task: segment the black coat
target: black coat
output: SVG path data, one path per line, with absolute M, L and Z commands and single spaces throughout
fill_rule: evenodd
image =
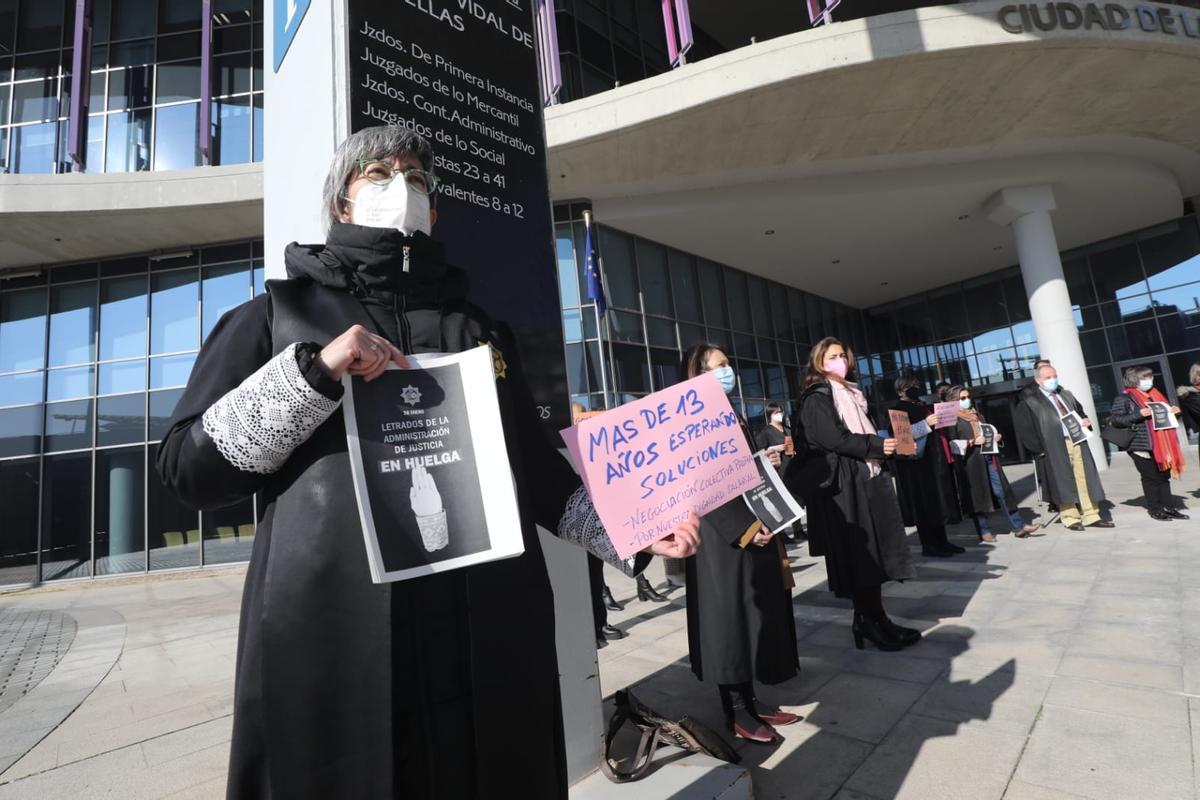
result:
M 1200 388 L 1187 386 L 1179 388 L 1178 401 L 1186 428 L 1200 433 Z
M 937 431 L 931 431 L 926 440 L 923 453 L 918 456 L 896 458 L 890 463 L 896 479 L 897 494 L 904 524 L 908 526 L 937 527 L 960 520 L 952 466 L 947 460 Z M 932 408 L 908 399 L 900 399 L 891 404 L 888 409 L 906 412 L 910 423 L 916 424 L 932 414 Z M 889 419 L 889 431 L 894 432 Z
M 871 479 L 866 459 L 884 459 L 883 440 L 875 434 L 851 433 L 837 414 L 829 384 L 821 381 L 802 392 L 798 422 L 792 430 L 798 452 L 786 476 L 791 489 L 804 499 L 808 513 L 810 554 L 825 556 L 829 589 L 841 597 L 851 597 L 855 591 L 873 588 L 889 580 L 900 580 L 915 577 L 898 502 L 889 474 L 883 472 Z M 827 475 L 829 486 L 824 489 L 808 477 L 810 468 Z
M 226 314 L 204 344 L 158 457 L 163 482 L 192 508 L 213 509 L 259 492 L 261 517 L 245 582 L 238 648 L 228 798 L 566 798 L 567 788 L 555 643 L 553 599 L 535 523 L 553 531 L 578 479 L 538 427 L 533 402 L 508 337 L 465 300 L 465 278 L 440 260 L 440 250 L 427 237 L 404 237 L 396 232 L 335 224 L 326 247 L 290 247 L 286 257 L 290 280 L 268 282 L 268 292 Z M 384 334 L 407 352 L 461 351 L 489 341 L 500 350 L 508 367 L 497 388 L 521 513 L 525 552 L 519 557 L 393 584 L 372 584 L 351 481 L 343 416 L 340 407 L 271 476 L 239 471 L 224 460 L 199 422 L 202 412 L 293 341 L 327 343 L 356 322 Z M 408 242 L 413 247 L 412 273 L 399 273 L 400 246 Z
M 967 441 L 966 454 L 955 456 L 955 468 L 957 472 L 961 500 L 964 514 L 980 513 L 985 514 L 1000 508 L 993 493 L 987 467 L 990 460 L 995 467 L 999 477 L 1006 505 L 1011 512 L 1018 508 L 1015 494 L 995 455 L 985 455 L 974 441 L 974 429 L 970 422 L 960 417 L 957 421 L 952 438 Z M 978 421 L 984 422 L 981 416 Z
M 1036 385 L 1032 390 L 1023 390 L 1014 418 L 1017 434 L 1026 450 L 1036 455 L 1044 455 L 1044 491 L 1049 500 L 1057 505 L 1076 505 L 1080 500 L 1058 410 Z M 1089 497 L 1095 504 L 1106 499 L 1089 445 L 1085 443 L 1080 445 L 1084 466 Z M 1068 390 L 1060 388 L 1057 393 L 1067 408 L 1083 416 L 1083 408 Z
M 786 445 L 786 437 L 791 434 L 786 428 L 782 432 L 769 424 L 760 432 L 758 437 L 760 446 L 764 448 L 783 445 Z M 786 471 L 788 463 L 790 463 L 792 457 L 784 454 L 780 452 L 780 464 L 778 468 L 781 474 Z
M 1129 446 L 1124 449 L 1128 452 L 1152 452 L 1152 445 L 1150 437 L 1150 428 L 1147 418 L 1141 415 L 1140 408 L 1135 399 L 1123 391 L 1112 400 L 1109 420 L 1114 427 L 1132 429 L 1133 437 Z
M 777 536 L 767 545 L 740 547 L 739 540 L 757 519 L 740 496 L 703 516 L 700 522 L 701 547 L 685 561 L 689 656 L 692 669 L 698 678 L 720 684 L 734 684 L 755 681 L 770 685 L 786 681 L 798 673 L 798 658 L 790 587 L 785 583 L 784 570 L 788 568 L 781 538 Z M 753 435 L 742 425 L 751 447 L 757 447 Z

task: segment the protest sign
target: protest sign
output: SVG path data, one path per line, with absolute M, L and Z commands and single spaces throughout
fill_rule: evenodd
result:
M 560 432 L 618 554 L 624 559 L 667 535 L 692 512 L 702 515 L 762 482 L 754 463 L 754 455 L 725 394 L 713 375 L 702 375 L 634 401 Z
M 934 404 L 934 412 L 938 418 L 935 427 L 939 429 L 955 426 L 960 405 L 958 401 L 951 401 L 938 403 Z
M 493 356 L 486 345 L 455 355 L 409 355 L 410 369 L 391 367 L 371 383 L 344 375 L 344 408 L 352 474 L 372 578 L 375 583 L 398 581 L 517 555 L 524 549 L 520 520 L 494 382 Z
M 997 438 L 997 430 L 995 426 L 985 423 L 980 425 L 981 433 L 984 438 L 984 442 L 981 448 L 981 453 L 988 455 L 996 455 L 999 451 L 999 446 Z
M 1148 402 L 1147 405 L 1151 412 L 1151 424 L 1153 430 L 1162 430 L 1177 428 L 1177 421 L 1168 404 L 1160 402 Z
M 768 530 L 777 533 L 800 520 L 804 513 L 803 509 L 784 485 L 777 469 L 771 464 L 766 451 L 761 451 L 755 455 L 755 466 L 762 481 L 760 485 L 745 492 L 743 497 L 748 506 L 758 519 Z
M 896 441 L 896 455 L 911 456 L 917 454 L 917 447 L 908 413 L 902 410 L 890 409 L 888 413 L 892 434 Z

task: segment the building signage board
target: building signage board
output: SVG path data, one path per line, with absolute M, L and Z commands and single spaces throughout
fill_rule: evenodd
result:
M 547 172 L 539 71 L 534 42 L 535 19 L 530 0 L 466 0 L 419 2 L 388 0 L 348 0 L 346 22 L 350 132 L 382 124 L 411 126 L 430 140 L 436 153 L 436 170 L 443 180 L 436 199 L 438 220 L 432 235 L 446 246 L 447 259 L 469 272 L 470 298 L 513 329 L 535 396 L 535 403 L 549 435 L 570 423 Z
M 311 4 L 311 0 L 274 0 L 273 25 L 273 71 L 278 72 L 297 32 Z
M 1181 6 L 1164 6 L 1141 3 L 1131 9 L 1116 3 L 1098 3 L 1050 2 L 1005 5 L 998 10 L 998 21 L 1005 31 L 1015 34 L 1077 29 L 1118 31 L 1137 29 L 1145 32 L 1200 40 L 1200 10 Z

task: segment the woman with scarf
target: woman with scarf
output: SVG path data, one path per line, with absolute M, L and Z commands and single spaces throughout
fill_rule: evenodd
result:
M 761 523 L 739 495 L 700 518 L 700 548 L 685 563 L 689 656 L 692 670 L 699 679 L 717 684 L 727 728 L 737 737 L 760 743 L 772 743 L 780 739 L 775 727 L 796 722 L 800 717 L 763 703 L 755 696 L 754 681 L 773 686 L 797 675 L 798 662 L 791 597 L 791 574 L 781 542 Z M 706 373 L 714 375 L 727 395 L 736 390 L 736 376 L 724 352 L 717 345 L 702 343 L 692 346 L 682 357 L 681 372 L 687 380 Z M 752 449 L 757 449 L 755 439 L 739 415 L 740 425 Z
M 905 536 L 904 525 L 891 478 L 882 471 L 881 462 L 894 454 L 897 440 L 881 438 L 867 412 L 866 399 L 855 382 L 855 361 L 851 349 L 834 337 L 826 337 L 814 346 L 802 381 L 799 416 L 792 427 L 797 452 L 786 479 L 792 491 L 803 498 L 808 512 L 810 553 L 825 557 L 829 589 L 839 597 L 851 599 L 854 605 L 852 632 L 856 647 L 862 649 L 866 639 L 883 651 L 895 651 L 920 640 L 920 631 L 896 625 L 883 610 L 882 584 L 892 580 L 904 580 L 915 576 Z
M 1149 419 L 1153 414 L 1147 403 L 1153 402 L 1169 404 L 1168 400 L 1153 384 L 1153 372 L 1148 366 L 1126 368 L 1122 376 L 1126 389 L 1114 399 L 1111 406 L 1110 421 L 1114 427 L 1133 429 L 1133 438 L 1126 449 L 1140 475 L 1147 509 L 1151 518 L 1160 521 L 1190 518 L 1176 507 L 1171 497 L 1170 482 L 1172 477 L 1179 477 L 1184 467 L 1184 459 L 1175 427 L 1155 431 Z M 1170 406 L 1170 413 L 1180 415 L 1181 409 L 1176 406 Z
M 1017 509 L 1017 500 L 996 455 L 982 453 L 984 438 L 979 427 L 985 421 L 974 407 L 969 388 L 959 385 L 947 391 L 947 400 L 956 399 L 960 406 L 955 428 L 951 432 L 951 446 L 955 456 L 955 467 L 959 478 L 960 496 L 964 512 L 972 515 L 981 542 L 995 543 L 995 537 L 990 531 L 987 514 L 999 509 L 1005 517 L 1011 533 L 1018 538 L 1025 538 L 1038 529 L 1036 525 L 1026 524 Z M 1001 435 L 997 430 L 995 440 L 1000 441 Z

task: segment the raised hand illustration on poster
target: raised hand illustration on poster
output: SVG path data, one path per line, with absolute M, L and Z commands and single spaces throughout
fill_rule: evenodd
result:
M 412 472 L 413 485 L 410 491 L 410 503 L 418 524 L 424 546 L 428 552 L 434 552 L 447 546 L 449 542 L 447 521 L 440 494 L 433 477 L 424 466 L 418 466 Z

